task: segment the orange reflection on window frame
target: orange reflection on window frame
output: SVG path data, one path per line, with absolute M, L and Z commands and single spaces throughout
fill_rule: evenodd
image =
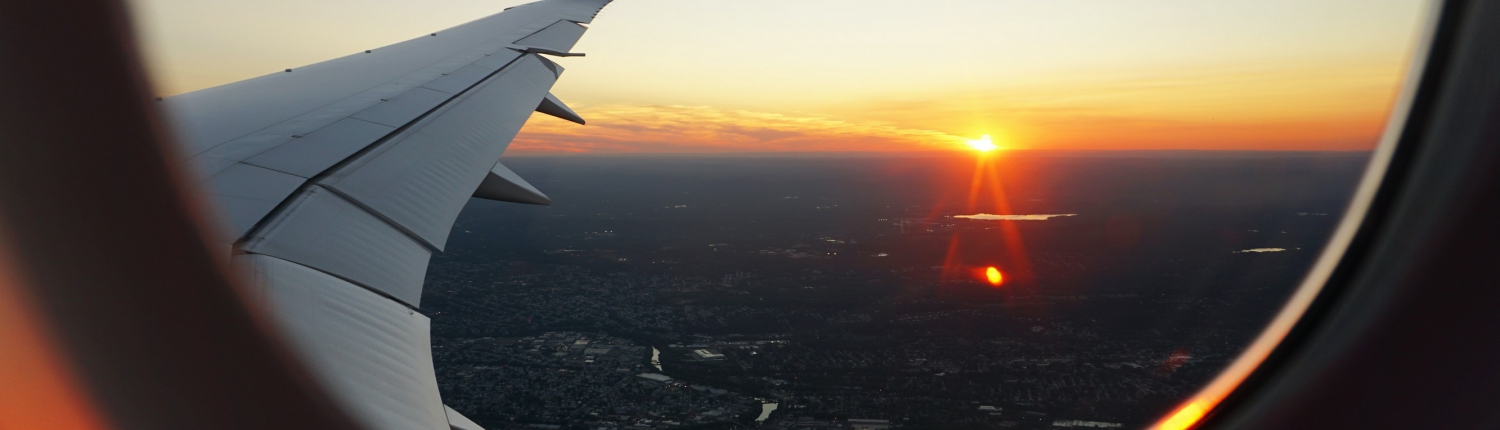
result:
M 1160 430 L 1187 430 L 1197 424 L 1207 413 L 1213 404 L 1204 399 L 1200 399 L 1191 402 L 1181 407 L 1156 426 L 1155 429 Z
M 108 428 L 102 416 L 89 399 L 88 393 L 58 344 L 57 337 L 50 331 L 32 299 L 21 284 L 21 274 L 16 271 L 10 251 L 0 236 L 0 429 L 104 430 Z

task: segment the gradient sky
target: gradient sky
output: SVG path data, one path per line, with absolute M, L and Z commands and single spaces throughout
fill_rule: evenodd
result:
M 1059 149 L 1364 150 L 1372 147 L 1385 120 L 1427 7 L 1425 0 L 965 0 L 931 1 L 848 0 L 618 0 L 601 13 L 576 49 L 589 57 L 560 59 L 568 69 L 553 91 L 590 121 L 587 127 L 536 115 L 513 144 L 512 152 L 689 152 L 950 150 L 965 148 L 964 141 L 987 133 L 1006 149 Z M 162 95 L 177 94 L 282 70 L 404 40 L 484 16 L 525 1 L 489 0 L 262 0 L 255 2 L 184 0 L 135 0 L 133 5 L 152 72 Z

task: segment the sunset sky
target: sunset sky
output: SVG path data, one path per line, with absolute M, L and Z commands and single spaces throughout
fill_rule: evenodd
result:
M 740 152 L 964 150 L 966 140 L 990 134 L 1003 149 L 1364 150 L 1372 147 L 1390 107 L 1428 4 L 1417 0 L 1256 0 L 1252 1 L 988 0 L 912 1 L 864 0 L 618 0 L 601 13 L 576 49 L 589 56 L 558 60 L 568 69 L 553 91 L 590 121 L 584 127 L 538 114 L 511 146 L 514 153 L 597 152 Z M 394 43 L 481 17 L 525 1 L 487 0 L 265 0 L 254 2 L 183 0 L 136 0 L 133 6 L 159 93 L 169 95 L 218 85 Z

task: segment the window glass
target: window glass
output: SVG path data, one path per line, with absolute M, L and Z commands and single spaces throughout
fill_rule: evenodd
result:
M 1150 425 L 1212 379 L 1255 339 L 1303 279 L 1342 217 L 1392 110 L 1428 5 L 1419 0 L 1112 1 L 795 1 L 662 0 L 616 2 L 601 12 L 575 49 L 588 57 L 559 59 L 567 70 L 552 91 L 589 121 L 584 126 L 542 115 L 533 117 L 500 161 L 552 198 L 548 207 L 473 200 L 459 218 L 445 251 L 431 260 L 420 310 L 432 318 L 433 354 L 444 402 L 487 428 L 1126 428 Z M 132 2 L 158 92 L 170 96 L 389 44 L 499 11 L 517 1 L 444 3 L 271 0 L 241 4 L 164 0 Z

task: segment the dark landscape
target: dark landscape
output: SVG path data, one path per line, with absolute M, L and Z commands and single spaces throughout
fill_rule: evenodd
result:
M 1014 151 L 995 154 L 982 164 L 971 154 L 762 156 L 577 156 L 509 157 L 501 161 L 554 199 L 551 208 L 474 200 L 460 216 L 446 250 L 432 259 L 420 310 L 432 318 L 433 351 L 444 402 L 490 429 L 797 428 L 1022 429 L 1142 427 L 1208 381 L 1252 339 L 1297 285 L 1335 226 L 1366 162 L 1368 153 L 1133 152 L 1072 153 Z M 977 214 L 1062 215 L 1042 220 L 991 220 L 954 217 Z M 999 287 L 984 279 L 989 266 L 1005 274 Z

